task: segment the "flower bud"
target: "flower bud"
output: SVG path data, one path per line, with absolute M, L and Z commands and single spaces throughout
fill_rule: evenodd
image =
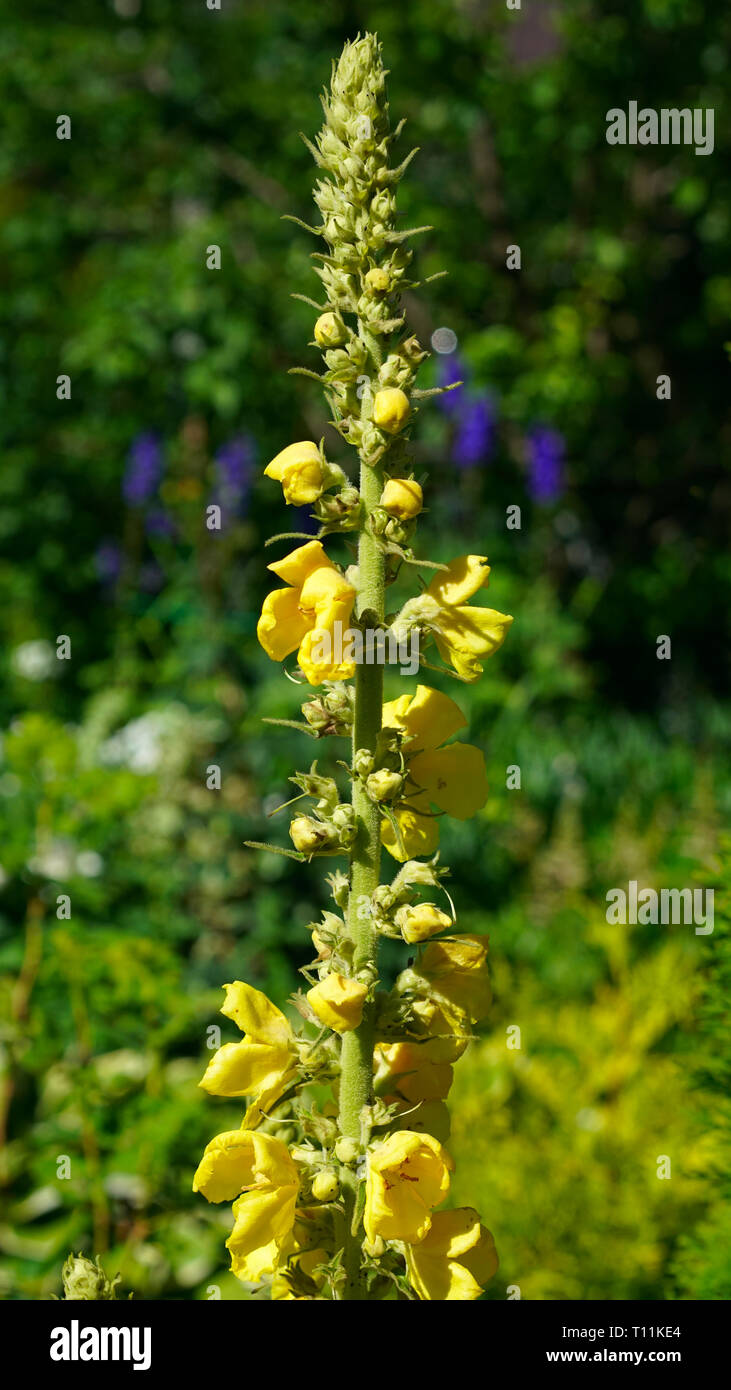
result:
M 314 338 L 318 345 L 323 349 L 341 346 L 347 339 L 347 330 L 340 316 L 331 312 L 327 312 L 321 315 L 317 320 L 314 327 Z
M 366 789 L 372 800 L 381 803 L 394 800 L 403 788 L 404 780 L 403 776 L 397 772 L 386 769 L 381 769 L 368 776 L 366 783 Z
M 333 898 L 337 906 L 344 910 L 347 908 L 349 896 L 349 881 L 347 876 L 340 870 L 336 870 L 335 872 L 327 876 Z
M 355 754 L 353 760 L 353 770 L 356 776 L 363 778 L 367 777 L 373 772 L 374 766 L 374 759 L 372 754 L 366 749 L 358 749 Z
M 368 271 L 365 277 L 365 286 L 373 293 L 384 293 L 389 289 L 391 281 L 390 275 L 385 269 L 378 267 L 374 267 Z
M 108 1279 L 100 1263 L 98 1255 L 95 1263 L 82 1255 L 69 1254 L 62 1268 L 62 1277 L 64 1292 L 64 1299 L 68 1301 L 83 1301 L 112 1300 L 116 1299 L 115 1287 L 119 1280 L 119 1274 L 113 1280 Z
M 301 711 L 308 724 L 322 736 L 326 734 L 347 735 L 352 727 L 353 710 L 352 705 L 352 688 L 338 684 L 331 688 L 324 694 L 302 704 Z
M 387 1249 L 385 1240 L 378 1234 L 373 1240 L 364 1240 L 363 1245 L 364 1252 L 373 1259 L 377 1259 L 381 1258 Z
M 376 425 L 388 433 L 395 434 L 401 430 L 410 413 L 410 406 L 408 398 L 404 392 L 398 388 L 387 388 L 377 392 L 373 403 L 373 420 Z
M 295 847 L 298 851 L 307 855 L 332 851 L 333 847 L 338 845 L 338 837 L 336 829 L 331 825 L 319 821 L 309 816 L 298 816 L 293 819 L 289 828 L 290 837 Z
M 317 445 L 311 441 L 300 441 L 285 448 L 268 464 L 264 471 L 266 476 L 281 482 L 286 504 L 303 505 L 311 504 L 321 495 L 325 481 L 325 470 L 322 457 Z
M 401 907 L 395 915 L 395 921 L 401 932 L 404 940 L 409 944 L 420 942 L 452 926 L 452 918 L 433 904 L 429 903 L 420 903 L 412 906 L 408 905 Z
M 391 478 L 386 483 L 380 499 L 380 506 L 392 515 L 402 520 L 407 520 L 415 517 L 421 512 L 423 504 L 423 495 L 421 486 L 413 479 Z
M 320 933 L 315 929 L 312 933 L 312 939 L 313 945 L 317 951 L 319 960 L 326 960 L 332 956 L 332 948 L 324 939 Z
M 335 1155 L 340 1162 L 347 1166 L 354 1165 L 357 1161 L 360 1155 L 360 1147 L 356 1141 L 350 1138 L 342 1137 L 336 1143 L 334 1149 Z
M 315 503 L 315 513 L 318 519 L 328 524 L 329 530 L 337 529 L 342 531 L 355 529 L 358 525 L 360 520 L 361 505 L 360 492 L 354 487 L 348 486 L 331 496 L 323 496 Z
M 423 349 L 416 336 L 412 335 L 401 344 L 400 349 L 400 354 L 405 360 L 414 365 L 418 365 L 422 362 L 430 355 L 427 351 Z
M 340 1188 L 338 1177 L 333 1171 L 324 1170 L 315 1175 L 312 1182 L 312 1193 L 317 1200 L 325 1202 L 334 1200 L 338 1196 Z
M 359 1026 L 362 1020 L 363 1008 L 368 990 L 365 984 L 331 971 L 324 979 L 306 993 L 306 998 L 318 1020 L 339 1034 L 351 1031 Z
M 355 817 L 352 805 L 348 803 L 341 803 L 334 808 L 331 818 L 332 824 L 340 834 L 340 843 L 345 846 L 353 841 L 356 832 Z

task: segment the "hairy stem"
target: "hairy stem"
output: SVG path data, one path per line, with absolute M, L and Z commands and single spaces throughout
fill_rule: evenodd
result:
M 359 831 L 352 855 L 347 927 L 354 946 L 353 973 L 376 964 L 377 941 L 370 916 L 363 909 L 363 899 L 369 899 L 380 881 L 380 814 L 366 794 L 363 784 L 357 778 L 353 784 L 353 804 L 358 821 Z M 343 1036 L 341 1051 L 340 1106 L 340 1129 L 342 1136 L 360 1143 L 369 1137 L 364 1130 L 364 1108 L 371 1103 L 374 1043 L 372 1010 L 366 1008 L 361 1026 Z M 375 753 L 382 720 L 382 666 L 375 664 L 357 664 L 355 680 L 355 706 L 353 732 L 353 756 L 361 748 Z M 370 627 L 384 619 L 384 555 L 366 528 L 360 534 L 357 615 Z M 341 1176 L 345 1208 L 345 1299 L 364 1298 L 360 1275 L 362 1230 L 353 1230 L 359 1180 L 353 1168 L 344 1165 Z M 382 470 L 361 464 L 361 492 L 365 522 L 382 494 Z

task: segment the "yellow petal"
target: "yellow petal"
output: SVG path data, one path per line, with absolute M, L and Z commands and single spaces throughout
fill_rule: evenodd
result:
M 413 1102 L 443 1100 L 448 1094 L 453 1078 L 453 1068 L 447 1063 L 433 1060 L 428 1053 L 429 1043 L 422 1045 L 401 1042 L 389 1045 L 379 1044 L 375 1050 L 374 1059 L 377 1063 L 376 1084 L 379 1094 L 389 1094 L 396 1093 Z
M 379 505 L 392 515 L 400 519 L 407 520 L 413 518 L 419 514 L 423 507 L 423 494 L 421 486 L 415 479 L 393 478 L 387 481 L 381 495 Z
M 234 1097 L 250 1096 L 257 1099 L 265 1091 L 269 1092 L 281 1085 L 280 1095 L 294 1068 L 294 1055 L 290 1048 L 274 1047 L 244 1040 L 238 1043 L 226 1043 L 218 1049 L 212 1058 L 199 1085 L 210 1094 Z
M 431 1209 L 441 1203 L 449 1189 L 449 1174 L 454 1165 L 450 1156 L 431 1135 L 402 1130 L 394 1133 L 372 1149 L 369 1155 L 364 1222 L 367 1238 L 372 1241 L 379 1235 L 388 1240 L 418 1241 L 424 1238 L 431 1224 Z
M 366 985 L 335 972 L 331 971 L 325 978 L 307 992 L 307 999 L 319 1020 L 340 1034 L 357 1028 L 362 1021 L 363 1007 L 367 992 Z
M 513 618 L 493 610 L 473 607 L 457 607 L 443 610 L 434 629 L 436 645 L 444 661 L 452 664 L 457 674 L 471 681 L 477 679 L 483 670 L 482 661 L 496 652 L 504 641 Z
M 267 1043 L 273 1046 L 286 1047 L 293 1043 L 292 1030 L 285 1016 L 267 997 L 264 993 L 241 981 L 224 985 L 226 1000 L 220 1012 L 235 1022 L 241 1031 L 247 1034 L 252 1041 Z
M 463 1011 L 476 1022 L 488 1012 L 491 1001 L 491 989 L 486 960 L 487 951 L 485 938 L 471 935 L 462 935 L 455 937 L 429 941 L 417 970 L 429 983 L 431 993 L 451 1006 Z
M 348 681 L 355 675 L 355 663 L 347 658 L 349 646 L 337 638 L 333 629 L 336 621 L 341 622 L 340 635 L 347 629 L 350 618 L 351 603 L 346 606 L 335 604 L 327 615 L 327 622 L 311 629 L 302 640 L 298 653 L 298 663 L 309 684 L 315 686 L 327 681 Z
M 428 797 L 422 794 L 411 798 L 394 809 L 394 815 L 400 830 L 400 841 L 389 819 L 383 818 L 381 824 L 381 838 L 383 844 L 397 861 L 404 862 L 410 858 L 432 854 L 438 845 L 439 839 L 438 819 L 434 816 L 420 813 L 419 807 L 428 812 Z
M 484 756 L 481 750 L 472 745 L 457 743 L 447 747 L 419 753 L 409 762 L 409 772 L 414 781 L 427 792 L 428 798 L 449 815 L 461 820 L 470 818 L 484 805 L 488 795 L 488 787 Z
M 299 591 L 290 587 L 272 591 L 265 598 L 257 627 L 257 639 L 271 660 L 280 661 L 298 648 L 310 625 L 309 619 L 299 611 Z
M 245 1281 L 258 1282 L 264 1274 L 273 1272 L 278 1262 L 281 1250 L 287 1243 L 293 1229 L 298 1186 L 275 1187 L 265 1187 L 242 1194 L 234 1203 L 233 1210 L 235 1222 L 231 1235 L 226 1243 L 232 1258 L 231 1268 L 236 1277 Z
M 397 433 L 407 420 L 410 413 L 410 405 L 408 397 L 400 388 L 384 388 L 376 393 L 373 403 L 373 421 L 380 428 L 390 433 Z
M 492 1234 L 481 1224 L 477 1213 L 471 1209 L 458 1209 L 452 1211 L 434 1213 L 430 1230 L 422 1242 L 406 1250 L 407 1272 L 413 1288 L 422 1300 L 469 1301 L 481 1296 L 482 1286 L 495 1274 L 498 1264 Z
M 456 558 L 448 567 L 446 571 L 438 571 L 426 591 L 441 604 L 448 606 L 463 604 L 488 582 L 490 568 L 487 562 L 487 557 L 471 555 L 467 555 Z
M 383 706 L 383 726 L 404 730 L 416 749 L 433 749 L 438 747 L 456 732 L 466 726 L 467 720 L 455 702 L 442 693 L 424 685 L 419 684 L 413 697 L 406 695 Z
M 297 588 L 301 587 L 310 573 L 319 568 L 326 567 L 335 568 L 329 559 L 321 543 L 316 540 L 312 540 L 294 550 L 280 560 L 269 564 L 268 568 L 287 583 Z
M 254 1149 L 251 1135 L 238 1130 L 221 1133 L 207 1145 L 193 1180 L 193 1191 L 202 1193 L 208 1201 L 215 1202 L 234 1200 L 254 1179 Z
M 302 585 L 299 600 L 301 609 L 314 615 L 318 625 L 325 625 L 324 618 L 335 605 L 347 610 L 349 616 L 356 594 L 355 589 L 335 567 L 319 567 L 310 572 Z
M 281 482 L 287 503 L 297 505 L 306 505 L 315 501 L 322 491 L 323 475 L 322 459 L 317 445 L 311 441 L 300 441 L 289 446 L 280 452 L 267 466 L 264 471 L 266 476 Z

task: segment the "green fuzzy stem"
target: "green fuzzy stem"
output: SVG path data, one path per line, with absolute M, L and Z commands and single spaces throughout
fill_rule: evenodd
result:
M 357 779 L 353 785 L 353 803 L 360 831 L 351 857 L 351 874 L 347 924 L 349 935 L 354 944 L 353 971 L 376 965 L 378 941 L 369 916 L 357 910 L 364 897 L 369 899 L 380 881 L 380 811 L 367 796 L 363 784 Z M 341 1051 L 340 1103 L 340 1132 L 360 1145 L 368 1136 L 364 1129 L 364 1110 L 372 1101 L 374 1035 L 372 1009 L 366 1008 L 361 1026 L 343 1036 Z M 376 664 L 356 666 L 353 752 L 364 748 L 374 753 L 382 722 L 383 668 Z M 368 531 L 362 530 L 359 543 L 359 570 L 357 612 L 371 626 L 384 619 L 384 555 Z M 342 1298 L 354 1300 L 365 1298 L 360 1274 L 362 1229 L 353 1230 L 359 1181 L 353 1168 L 345 1165 L 340 1175 L 345 1207 L 344 1258 L 346 1277 Z M 383 486 L 381 469 L 361 465 L 361 493 L 366 517 L 377 506 Z

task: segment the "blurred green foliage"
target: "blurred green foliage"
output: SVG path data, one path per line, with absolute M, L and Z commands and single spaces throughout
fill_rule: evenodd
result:
M 83 1248 L 142 1297 L 244 1297 L 223 1263 L 227 1218 L 190 1193 L 200 1147 L 239 1112 L 196 1091 L 211 1039 L 224 980 L 247 977 L 284 1001 L 309 953 L 305 926 L 325 903 L 322 873 L 244 849 L 246 838 L 285 840 L 285 821 L 267 817 L 288 796 L 287 776 L 322 750 L 260 719 L 295 716 L 302 695 L 258 649 L 252 635 L 266 581 L 264 537 L 308 522 L 285 514 L 260 468 L 286 441 L 324 433 L 322 402 L 288 367 L 310 364 L 311 312 L 289 293 L 315 294 L 308 236 L 279 219 L 286 212 L 309 219 L 313 169 L 297 133 L 318 127 L 318 94 L 344 38 L 377 27 L 392 71 L 391 104 L 422 151 L 404 184 L 404 224 L 434 226 L 418 245 L 422 273 L 450 273 L 408 301 L 409 321 L 425 342 L 439 325 L 454 330 L 464 390 L 457 411 L 423 410 L 416 437 L 417 472 L 429 481 L 420 553 L 488 552 L 493 605 L 517 616 L 507 644 L 476 688 L 449 687 L 470 717 L 470 737 L 485 748 L 493 793 L 482 815 L 442 834 L 462 930 L 489 932 L 497 1000 L 484 1035 L 458 1067 L 452 1115 L 457 1199 L 479 1206 L 503 1259 L 490 1299 L 518 1284 L 524 1298 L 725 1298 L 731 1290 L 729 1192 L 720 1177 L 728 1151 L 727 1053 L 720 1022 L 729 964 L 727 908 L 707 939 L 687 927 L 607 927 L 604 893 L 627 882 L 728 887 L 728 851 L 717 848 L 730 797 L 719 617 L 728 603 L 728 510 L 729 166 L 721 118 L 731 19 L 709 0 L 589 0 L 517 11 L 458 0 L 405 5 L 226 0 L 218 13 L 196 0 L 79 0 L 72 10 L 33 0 L 21 12 L 0 0 L 4 139 L 0 157 L 3 466 L 0 476 L 1 719 L 0 990 L 2 1024 L 0 1294 L 43 1299 L 58 1291 L 64 1255 Z M 647 105 L 715 107 L 717 151 L 699 160 L 690 148 L 607 147 L 604 112 L 638 97 Z M 537 487 L 531 439 L 539 427 L 560 438 L 563 461 L 550 497 Z M 204 506 L 224 490 L 225 530 L 207 531 Z M 672 375 L 672 401 L 656 400 L 659 373 Z M 208 245 L 222 246 L 221 272 L 204 268 Z M 522 271 L 506 270 L 506 247 L 521 245 Z M 672 661 L 656 660 L 656 638 L 672 636 Z M 58 114 L 71 115 L 72 140 L 56 140 Z M 506 507 L 519 505 L 522 529 L 506 530 Z M 205 788 L 210 765 L 222 768 L 221 791 Z M 505 769 L 520 766 L 521 790 L 507 790 Z M 70 401 L 55 395 L 60 373 L 72 377 Z M 71 638 L 71 660 L 57 660 L 58 635 Z M 655 1176 L 661 1154 L 672 1159 L 671 1181 Z M 523 1047 L 508 1049 L 506 1029 L 518 1025 Z

